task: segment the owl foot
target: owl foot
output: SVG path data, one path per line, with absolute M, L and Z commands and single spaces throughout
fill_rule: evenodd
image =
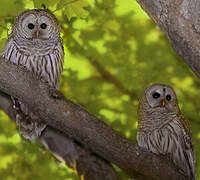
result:
M 20 127 L 19 125 L 19 130 L 21 135 L 25 138 L 31 140 L 31 141 L 36 139 L 40 136 L 42 132 L 46 127 L 47 126 L 46 124 L 34 122 L 35 123 L 31 123 L 33 124 L 28 127 L 28 128 L 21 125 Z
M 40 80 L 44 83 L 49 84 L 48 80 L 46 80 L 48 79 L 44 77 L 40 77 Z
M 29 129 L 26 129 L 20 126 L 19 127 L 19 131 L 20 133 L 24 138 L 29 140 L 32 141 L 36 140 L 37 138 L 36 134 L 34 133 L 35 132 Z
M 34 125 L 34 122 L 31 121 L 29 117 L 26 116 L 25 118 L 21 119 L 20 123 L 20 127 L 21 126 L 26 129 L 32 130 Z
M 11 99 L 13 103 L 13 108 L 15 111 L 19 111 L 20 110 L 19 105 L 20 107 L 18 100 L 15 98 L 11 96 Z
M 61 99 L 63 96 L 63 94 L 58 91 L 58 90 L 54 88 L 50 88 L 49 93 L 50 96 L 56 99 Z
M 41 135 L 42 131 L 47 127 L 47 124 L 41 122 L 37 123 L 39 122 L 35 122 L 35 132 L 37 136 L 37 137 Z
M 23 118 L 24 117 L 20 114 L 16 114 L 16 124 L 19 125 L 20 125 L 20 123 Z
M 32 140 L 30 141 L 37 139 L 37 137 L 41 135 L 42 131 L 46 128 L 47 125 L 46 124 L 42 122 L 38 122 L 38 118 L 37 121 L 32 119 L 28 116 L 23 116 L 19 114 L 17 114 L 16 117 L 16 122 L 19 127 L 19 131 L 21 135 L 27 139 Z

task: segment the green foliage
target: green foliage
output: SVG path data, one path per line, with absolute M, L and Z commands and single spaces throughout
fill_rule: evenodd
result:
M 0 16 L 4 18 L 6 16 L 13 16 L 17 13 L 24 9 L 24 2 L 19 0 L 10 0 L 8 1 L 1 1 L 0 14 Z
M 65 65 L 61 85 L 61 91 L 69 98 L 75 102 L 79 103 L 89 111 L 121 133 L 132 140 L 136 140 L 137 116 L 138 99 L 146 87 L 153 83 L 164 83 L 173 86 L 176 91 L 181 109 L 184 114 L 190 121 L 195 147 L 197 169 L 200 169 L 200 144 L 199 146 L 200 133 L 199 126 L 200 122 L 199 101 L 200 93 L 199 89 L 200 83 L 199 79 L 192 73 L 182 60 L 177 57 L 171 48 L 166 37 L 160 30 L 147 16 L 140 8 L 136 2 L 132 0 L 58 0 L 36 0 L 32 1 L 28 0 L 13 0 L 9 1 L 3 0 L 0 7 L 0 50 L 4 47 L 5 41 L 7 38 L 7 29 L 13 21 L 15 16 L 27 8 L 41 8 L 43 4 L 55 13 L 62 27 L 62 34 L 65 51 Z M 47 179 L 64 180 L 77 179 L 74 173 L 56 160 L 37 143 L 31 144 L 19 136 L 16 125 L 1 111 L 0 116 L 0 177 L 6 180 L 17 179 L 21 180 L 34 179 L 40 180 Z M 127 179 L 124 174 L 122 176 Z
M 70 0 L 66 2 L 66 0 L 60 0 L 60 1 L 57 5 L 57 9 L 62 9 L 60 8 L 64 7 L 63 10 L 65 11 L 63 11 L 66 16 L 67 16 L 69 20 L 73 17 L 86 18 L 88 15 L 88 11 L 84 9 L 89 5 L 87 1 L 85 0 Z

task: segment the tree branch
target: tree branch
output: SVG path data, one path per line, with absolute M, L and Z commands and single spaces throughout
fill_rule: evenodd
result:
M 78 176 L 80 177 L 84 177 L 85 180 L 103 180 L 101 179 L 110 180 L 120 180 L 120 177 L 111 165 L 111 164 L 95 154 L 81 146 L 81 145 L 77 143 L 70 138 L 65 135 L 57 130 L 48 126 L 39 138 L 40 143 L 44 145 L 47 149 L 49 149 L 56 158 L 61 161 L 64 161 L 67 166 L 75 170 L 76 171 Z
M 116 78 L 108 71 L 97 61 L 92 59 L 93 58 L 88 57 L 89 60 L 92 66 L 98 71 L 102 78 L 108 82 L 113 84 L 120 92 L 125 94 L 129 96 L 131 100 L 138 100 L 137 95 L 133 93 L 133 92 L 125 88 L 121 82 Z
M 49 126 L 47 126 L 47 128 L 43 131 L 42 135 L 38 138 L 38 141 L 48 149 L 59 161 L 63 162 L 69 167 L 76 171 L 78 176 L 82 177 L 86 180 L 103 180 L 101 179 L 110 180 L 120 180 L 120 177 L 111 165 L 111 164 L 106 161 L 88 150 L 85 149 L 81 146 L 68 137 L 57 130 Z M 8 95 L 4 93 L 0 92 L 0 109 L 1 109 L 9 115 L 11 119 L 15 121 L 14 109 L 13 109 L 12 105 L 12 101 L 9 95 Z
M 187 0 L 137 0 L 141 6 L 148 14 L 160 27 L 166 34 L 171 43 L 172 46 L 176 52 L 186 63 L 196 75 L 200 78 L 200 50 L 199 52 L 200 46 L 200 22 L 199 18 L 200 14 L 199 10 L 200 8 L 200 0 L 191 0 L 193 1 Z
M 13 64 L 8 63 L 1 59 L 0 62 L 0 91 L 4 92 L 17 98 L 21 101 L 27 104 L 32 111 L 52 127 L 58 130 L 84 146 L 85 148 L 89 149 L 109 162 L 116 164 L 119 167 L 124 170 L 132 177 L 136 177 L 137 179 L 160 180 L 173 180 L 180 179 L 185 180 L 187 179 L 171 162 L 166 156 L 156 155 L 141 148 L 135 143 L 119 135 L 119 134 L 78 105 L 75 104 L 68 100 L 58 91 L 56 91 L 45 84 L 39 81 L 30 73 L 26 71 L 23 67 L 19 67 Z M 57 94 L 57 98 L 55 98 L 55 93 Z

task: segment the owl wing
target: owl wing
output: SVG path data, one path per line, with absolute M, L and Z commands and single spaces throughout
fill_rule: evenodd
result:
M 57 45 L 56 47 L 55 45 L 55 47 L 52 54 L 53 57 L 50 59 L 55 59 L 55 61 L 54 61 L 57 71 L 55 72 L 57 72 L 55 83 L 57 90 L 59 87 L 59 80 L 63 70 L 64 58 L 64 49 L 62 44 L 62 40 L 60 38 L 60 40 Z
M 194 151 L 194 147 L 192 141 L 192 137 L 189 126 L 188 120 L 186 119 L 182 116 L 181 117 L 182 121 L 180 121 L 185 123 L 182 123 L 182 124 L 184 128 L 182 128 L 182 132 L 183 136 L 182 140 L 183 140 L 182 142 L 184 154 L 186 160 L 188 165 L 187 172 L 187 173 L 191 175 L 191 179 L 194 180 L 196 179 L 195 174 L 196 174 L 195 171 L 195 164 Z
M 54 47 L 51 52 L 43 56 L 42 61 L 42 73 L 38 72 L 40 73 L 39 76 L 43 81 L 48 83 L 51 87 L 58 89 L 59 87 L 59 82 L 61 74 L 63 70 L 64 56 L 64 52 L 63 47 L 61 41 L 58 41 L 58 42 Z
M 147 143 L 150 150 L 158 154 L 170 154 L 174 163 L 187 174 L 190 178 L 189 180 L 195 180 L 194 149 L 193 147 L 191 134 L 189 129 L 188 122 L 186 124 L 184 119 L 183 121 L 183 117 L 178 116 L 173 120 L 166 124 L 164 127 L 154 131 L 148 139 L 150 139 L 148 143 Z

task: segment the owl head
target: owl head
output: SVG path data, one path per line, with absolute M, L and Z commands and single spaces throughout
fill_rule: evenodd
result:
M 17 17 L 15 22 L 14 25 L 12 35 L 13 36 L 17 37 L 18 39 L 23 38 L 21 39 L 36 40 L 49 40 L 57 38 L 59 38 L 59 28 L 58 23 L 55 17 L 49 10 L 41 9 L 34 9 L 32 10 L 27 10 L 25 11 Z
M 145 108 L 145 107 L 152 110 L 156 110 L 156 109 L 163 112 L 172 112 L 176 110 L 177 110 L 178 104 L 177 98 L 175 93 L 173 89 L 170 86 L 161 84 L 154 84 L 146 89 L 143 96 L 143 100 L 141 104 L 142 107 L 144 102 L 145 106 L 141 108 Z

